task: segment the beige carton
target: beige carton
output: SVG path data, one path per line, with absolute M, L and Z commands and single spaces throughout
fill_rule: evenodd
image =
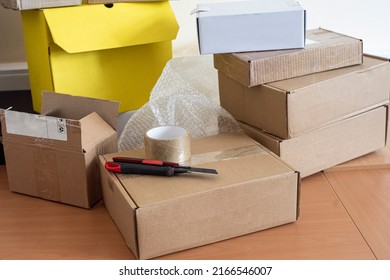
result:
M 220 104 L 238 120 L 281 138 L 286 139 L 295 137 L 341 120 L 345 118 L 389 102 L 390 82 L 390 64 L 388 59 L 381 58 L 365 55 L 362 64 L 294 78 L 252 87 L 247 87 L 219 72 Z
M 98 155 L 117 151 L 117 134 L 115 130 L 116 117 L 118 110 L 119 104 L 115 102 L 48 92 L 45 92 L 42 97 L 42 111 L 47 113 L 43 115 L 33 114 L 9 110 L 3 111 L 1 115 L 3 142 L 10 190 L 16 192 L 89 209 L 102 198 L 98 165 Z
M 192 156 L 190 166 L 217 169 L 218 175 L 194 173 L 180 174 L 170 177 L 150 175 L 135 175 L 112 173 L 105 169 L 105 163 L 115 156 L 144 157 L 144 149 L 126 151 L 118 153 L 100 156 L 104 202 L 110 214 L 136 258 L 147 259 L 223 240 L 296 221 L 298 217 L 299 207 L 299 174 L 276 156 L 266 150 L 254 140 L 245 135 L 222 134 L 192 140 Z
M 58 7 L 67 6 L 73 6 L 80 5 L 82 4 L 82 0 L 0 0 L 0 4 L 5 8 L 17 10 L 28 10 L 44 8 Z
M 323 29 L 315 29 L 306 31 L 306 45 L 304 49 L 282 50 L 255 52 L 232 53 L 226 54 L 214 54 L 214 65 L 217 70 L 223 73 L 227 76 L 248 87 L 281 80 L 292 78 L 309 74 L 326 71 L 362 63 L 363 59 L 363 44 L 362 40 Z
M 386 146 L 387 128 L 387 106 L 382 106 L 351 117 L 330 125 L 297 137 L 289 139 L 281 139 L 244 123 L 240 123 L 243 130 L 251 137 L 266 147 L 299 171 L 302 177 L 305 177 L 315 173 L 342 163 L 374 151 Z

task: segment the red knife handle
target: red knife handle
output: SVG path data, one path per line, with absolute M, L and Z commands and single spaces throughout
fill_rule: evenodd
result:
M 105 166 L 107 170 L 114 172 L 128 174 L 139 174 L 148 175 L 169 176 L 173 176 L 174 174 L 174 168 L 167 166 L 160 166 L 146 165 L 129 163 L 117 162 L 106 162 Z

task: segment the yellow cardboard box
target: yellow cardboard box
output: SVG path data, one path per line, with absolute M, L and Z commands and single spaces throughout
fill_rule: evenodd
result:
M 172 40 L 176 38 L 178 30 L 178 24 L 168 1 L 143 3 L 117 3 L 110 5 L 97 4 L 36 10 L 22 11 L 22 21 L 34 110 L 39 111 L 41 100 L 41 92 L 45 90 L 70 93 L 74 95 L 120 101 L 120 112 L 136 109 L 148 101 L 150 92 L 161 73 L 166 63 L 172 56 Z

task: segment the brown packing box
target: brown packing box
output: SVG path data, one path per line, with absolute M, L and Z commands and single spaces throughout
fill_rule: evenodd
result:
M 227 76 L 248 87 L 310 74 L 330 70 L 362 63 L 363 55 L 363 44 L 361 40 L 323 29 L 308 30 L 306 36 L 306 45 L 304 49 L 251 52 L 220 54 L 214 55 L 214 65 L 217 70 L 223 73 Z
M 82 4 L 82 0 L 31 0 L 0 0 L 0 4 L 5 8 L 7 8 L 15 10 L 27 10 L 45 8 L 59 7 L 68 6 L 75 6 L 80 5 Z
M 290 164 L 300 172 L 302 178 L 315 173 L 374 151 L 383 147 L 386 145 L 387 129 L 387 106 L 382 106 L 345 119 L 333 124 L 294 138 L 288 139 L 281 139 L 266 133 L 258 129 L 243 123 L 239 123 L 246 134 L 260 143 L 279 156 L 283 160 Z
M 390 64 L 388 59 L 381 58 L 365 55 L 363 64 L 294 78 L 248 88 L 218 71 L 220 100 L 221 105 L 238 120 L 284 139 L 295 137 L 345 118 L 389 102 L 390 82 Z
M 144 149 L 126 151 L 119 153 L 100 156 L 101 163 L 102 185 L 104 201 L 109 213 L 124 237 L 128 246 L 137 258 L 147 259 L 223 240 L 296 221 L 298 216 L 299 188 L 299 174 L 277 157 L 263 148 L 257 142 L 245 135 L 220 134 L 203 138 L 192 139 L 192 152 L 191 165 L 207 168 L 212 168 L 218 170 L 218 175 L 196 173 L 175 175 L 174 177 L 166 177 L 146 175 L 115 174 L 107 171 L 103 165 L 114 156 L 144 157 Z
M 117 134 L 115 130 L 116 120 L 119 104 L 116 102 L 45 92 L 42 97 L 42 112 L 47 112 L 46 116 L 8 110 L 2 112 L 1 117 L 4 149 L 10 190 L 16 192 L 85 208 L 90 208 L 101 199 L 100 174 L 98 164 L 98 154 L 117 152 Z

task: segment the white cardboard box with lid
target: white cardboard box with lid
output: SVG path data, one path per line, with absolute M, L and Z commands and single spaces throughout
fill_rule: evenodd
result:
M 305 11 L 297 1 L 285 0 L 261 0 L 257 1 L 245 1 L 199 4 L 194 11 L 197 15 L 197 23 L 199 50 L 201 54 L 223 53 L 255 51 L 285 49 L 304 48 L 305 44 Z

